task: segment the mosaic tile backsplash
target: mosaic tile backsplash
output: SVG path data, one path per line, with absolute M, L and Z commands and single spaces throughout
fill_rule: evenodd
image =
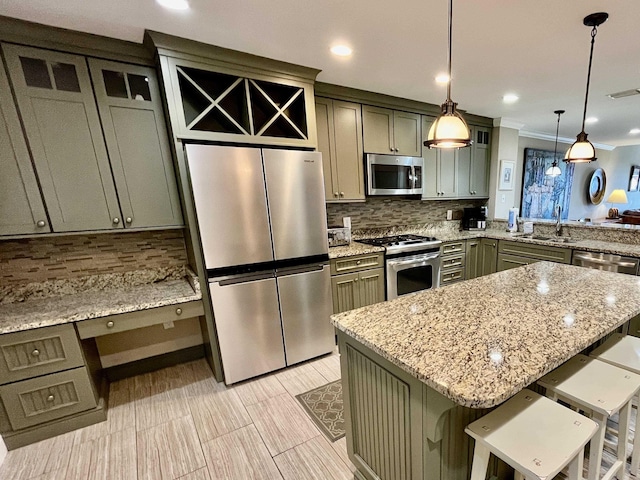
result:
M 369 198 L 363 203 L 327 203 L 327 218 L 329 226 L 342 226 L 342 217 L 351 216 L 352 229 L 362 229 L 420 225 L 428 223 L 440 222 L 446 220 L 447 210 L 453 210 L 453 219 L 461 219 L 464 207 L 478 207 L 486 204 L 486 200 L 460 200 L 438 201 L 424 201 L 401 198 Z
M 38 282 L 75 278 L 90 275 L 131 272 L 137 270 L 167 268 L 187 265 L 187 257 L 182 229 L 156 231 L 57 236 L 0 241 L 0 286 L 15 285 Z

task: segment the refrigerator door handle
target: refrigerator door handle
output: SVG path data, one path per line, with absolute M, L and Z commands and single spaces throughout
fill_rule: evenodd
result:
M 275 277 L 273 270 L 268 272 L 258 272 L 253 274 L 239 275 L 236 276 L 218 279 L 211 279 L 210 282 L 213 283 L 217 283 L 221 286 L 226 286 L 249 282 L 252 281 L 264 280 Z
M 302 266 L 290 267 L 278 269 L 276 271 L 276 277 L 280 277 L 285 276 L 297 274 L 306 273 L 323 270 L 328 264 L 324 263 L 322 264 L 308 265 Z

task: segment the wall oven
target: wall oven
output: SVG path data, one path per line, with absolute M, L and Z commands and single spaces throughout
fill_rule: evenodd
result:
M 386 155 L 381 155 L 367 154 L 366 159 L 366 191 L 367 195 L 418 195 L 422 194 L 422 183 L 423 167 L 424 161 L 422 157 L 413 157 Z
M 358 240 L 360 242 L 385 247 L 386 299 L 391 300 L 403 295 L 423 290 L 439 287 L 441 262 L 440 246 L 442 242 L 434 238 L 415 235 L 399 235 L 397 236 Z

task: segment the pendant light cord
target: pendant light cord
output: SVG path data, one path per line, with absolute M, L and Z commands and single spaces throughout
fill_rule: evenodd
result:
M 595 39 L 597 32 L 597 26 L 593 26 L 591 33 L 591 42 L 589 62 L 586 89 L 584 106 L 582 124 L 582 133 L 585 129 L 585 125 L 587 109 L 589 91 L 592 62 L 594 47 Z
M 448 23 L 448 47 L 448 70 L 449 80 L 447 86 L 447 102 L 451 102 L 451 94 L 452 72 L 452 20 L 453 0 L 449 0 Z
M 557 166 L 557 147 L 559 131 L 559 126 L 561 113 L 558 113 L 556 134 L 554 150 L 554 156 L 552 164 L 552 166 Z

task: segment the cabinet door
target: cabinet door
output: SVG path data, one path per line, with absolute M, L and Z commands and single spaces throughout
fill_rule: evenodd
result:
M 136 228 L 166 226 L 178 226 L 182 224 L 182 218 L 174 171 L 160 94 L 155 71 L 151 68 L 92 59 L 89 59 L 89 66 L 119 199 L 126 226 Z
M 474 127 L 475 142 L 471 148 L 470 168 L 469 179 L 470 186 L 469 190 L 474 197 L 489 197 L 489 177 L 491 150 L 490 147 L 490 128 Z
M 333 310 L 334 314 L 339 313 L 357 308 L 361 306 L 359 282 L 359 273 L 353 273 L 334 276 L 331 279 L 333 304 Z
M 359 104 L 344 102 L 333 100 L 333 110 L 335 146 L 335 164 L 337 169 L 338 187 L 339 196 L 341 200 L 365 200 L 363 163 L 362 116 L 361 108 Z
M 4 68 L 0 67 L 0 169 L 2 173 L 0 177 L 0 235 L 39 233 L 51 232 L 44 207 L 21 128 Z
M 384 268 L 378 268 L 361 272 L 358 279 L 360 292 L 360 302 L 359 306 L 361 307 L 384 301 L 385 297 Z
M 497 254 L 497 240 L 489 239 L 482 239 L 480 244 L 481 250 L 481 274 L 482 276 L 494 273 L 496 272 Z
M 540 261 L 526 257 L 502 254 L 498 254 L 497 261 L 497 272 L 502 271 L 510 269 L 515 268 L 533 263 Z
M 106 149 L 86 63 L 83 57 L 44 50 L 13 45 L 3 44 L 10 78 L 12 82 L 54 232 L 122 228 L 121 216 Z
M 426 147 L 422 150 L 422 156 L 424 160 L 423 181 L 423 190 L 422 199 L 435 199 L 439 198 L 438 182 L 437 161 L 438 156 L 437 149 L 430 149 Z M 432 124 L 435 119 L 434 117 L 426 116 L 422 116 L 422 130 L 423 140 L 425 139 Z
M 462 148 L 458 150 L 457 171 L 457 198 L 474 198 L 471 175 L 472 177 L 472 148 Z
M 421 122 L 420 115 L 412 113 L 398 111 L 394 111 L 394 124 L 393 122 L 395 152 L 400 155 L 407 156 L 421 156 L 422 148 Z
M 471 240 L 467 240 L 466 247 L 466 255 L 465 266 L 466 270 L 465 275 L 465 279 L 472 279 L 477 277 L 481 275 L 482 273 L 480 269 L 481 266 L 479 261 L 480 257 L 480 240 L 473 240 L 469 239 Z
M 383 154 L 392 154 L 396 153 L 395 151 L 393 135 L 393 128 L 394 114 L 393 110 L 363 105 L 362 109 L 363 113 L 363 132 L 364 150 L 366 153 Z
M 436 153 L 437 157 L 437 171 L 439 198 L 456 198 L 458 194 L 458 163 L 459 153 L 458 149 L 437 149 Z
M 337 168 L 335 164 L 335 141 L 333 117 L 333 101 L 325 98 L 316 98 L 315 103 L 317 132 L 318 140 L 318 151 L 322 154 L 323 170 L 325 190 L 325 197 L 327 201 L 339 199 L 339 194 L 337 180 Z

